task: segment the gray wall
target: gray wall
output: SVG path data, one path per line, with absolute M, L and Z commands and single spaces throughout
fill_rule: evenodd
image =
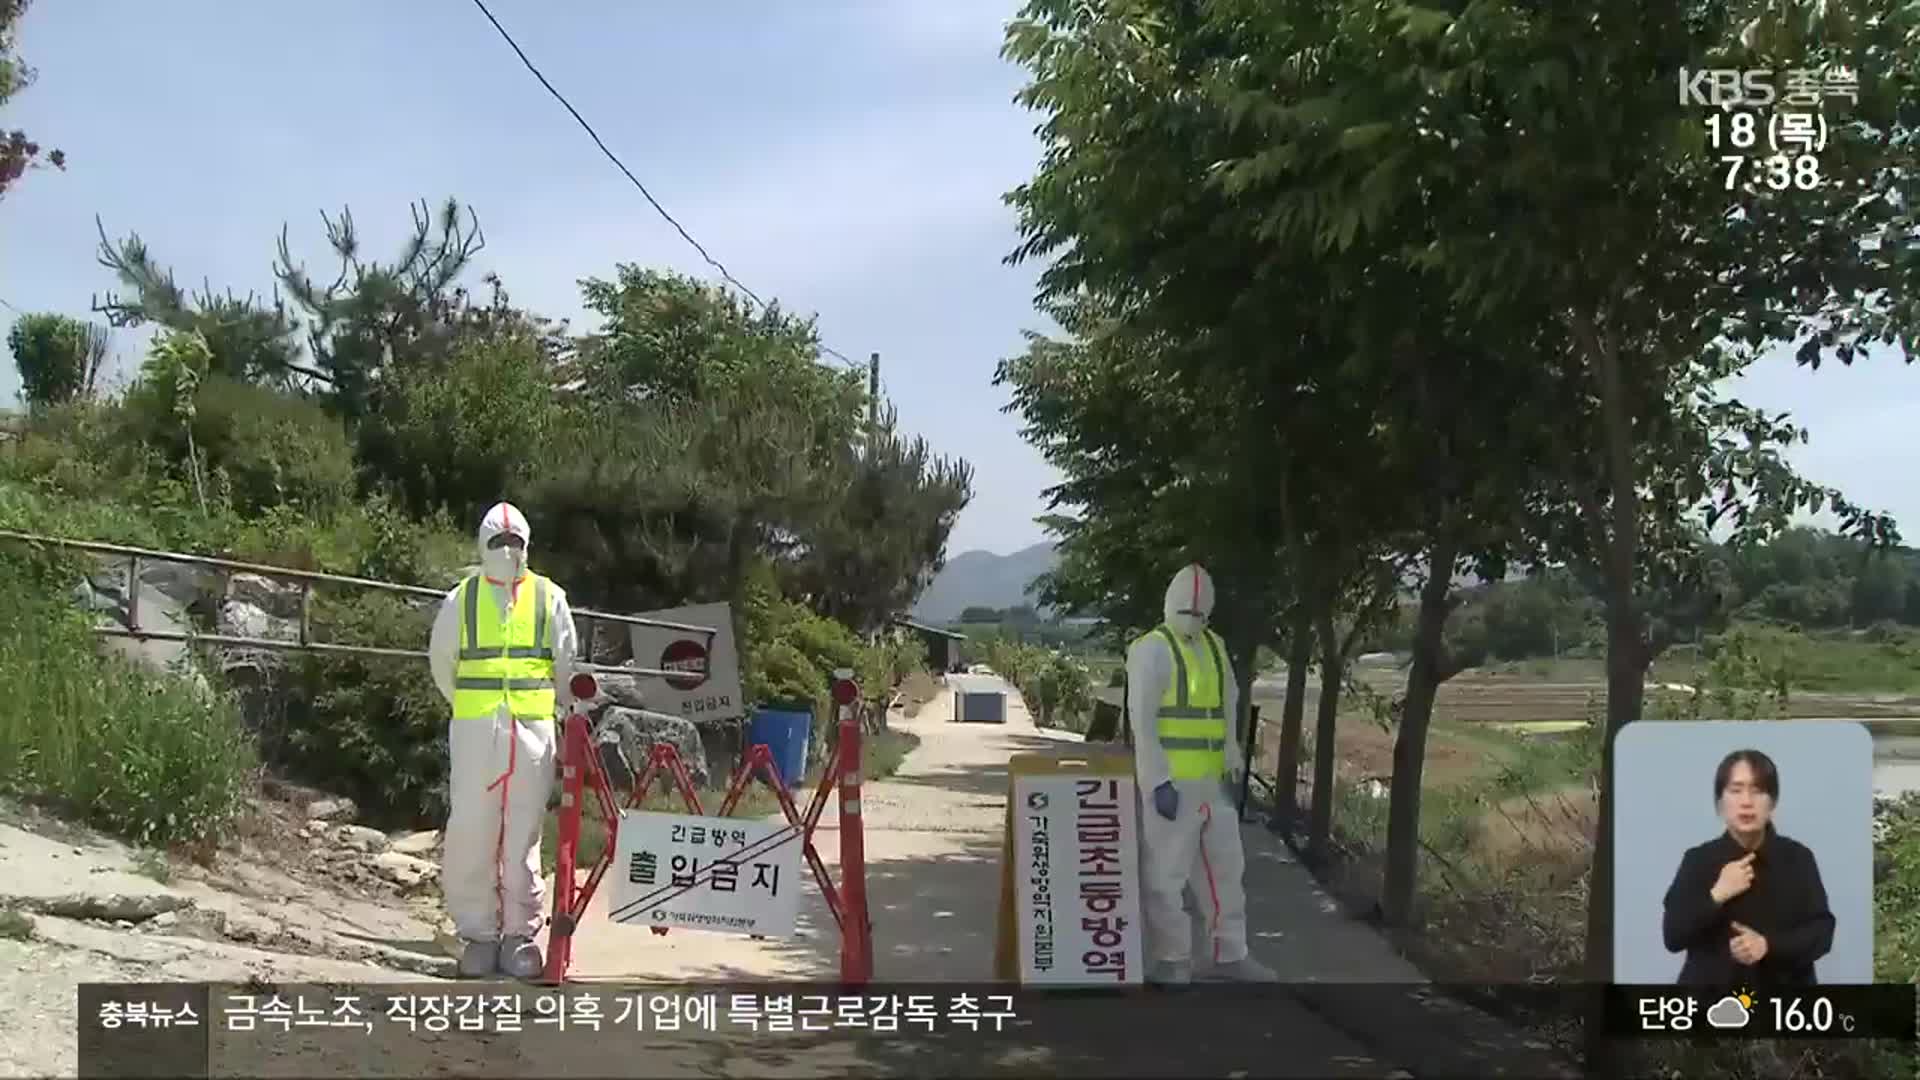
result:
M 1873 940 L 1872 873 L 1872 738 L 1864 725 L 1846 721 L 1805 720 L 1748 722 L 1638 722 L 1624 729 L 1616 743 L 1614 962 L 1617 983 L 1668 984 L 1676 979 L 1685 955 L 1667 952 L 1661 934 L 1664 896 L 1685 851 L 1725 831 L 1714 804 L 1713 777 L 1719 761 L 1733 750 L 1752 747 L 1770 756 L 1779 770 L 1781 791 L 1773 819 L 1778 832 L 1807 846 L 1815 856 L 1836 922 L 1833 949 L 1815 965 L 1821 983 L 1871 983 Z

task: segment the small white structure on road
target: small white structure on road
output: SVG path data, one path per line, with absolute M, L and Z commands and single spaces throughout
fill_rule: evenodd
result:
M 952 717 L 955 722 L 990 723 L 1006 723 L 1008 719 L 1007 687 L 998 677 L 957 676 L 949 681 L 954 688 Z

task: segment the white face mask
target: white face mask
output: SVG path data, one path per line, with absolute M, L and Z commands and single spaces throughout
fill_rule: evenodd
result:
M 525 548 L 510 547 L 490 548 L 483 552 L 482 566 L 486 576 L 498 581 L 515 581 L 524 573 L 526 562 Z
M 1185 637 L 1191 638 L 1199 636 L 1207 625 L 1206 617 L 1175 612 L 1167 617 L 1168 625 L 1177 633 Z

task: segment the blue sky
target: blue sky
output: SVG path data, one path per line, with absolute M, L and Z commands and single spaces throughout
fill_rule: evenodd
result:
M 1053 474 L 1021 439 L 990 376 L 996 361 L 1020 349 L 1020 331 L 1044 325 L 1030 305 L 1035 270 L 1001 263 L 1016 241 L 1014 217 L 1000 197 L 1030 175 L 1038 156 L 1033 117 L 1011 102 L 1022 73 L 997 55 L 1011 0 L 825 0 L 804 4 L 718 0 L 686 5 L 488 0 L 495 15 L 671 213 L 756 294 L 818 315 L 826 342 L 854 359 L 881 352 L 883 381 L 907 428 L 975 464 L 977 495 L 955 529 L 948 551 L 1011 551 L 1044 538 L 1034 520 Z M 327 265 L 318 211 L 350 206 L 371 249 L 390 251 L 406 233 L 409 201 L 457 196 L 476 207 L 488 241 L 478 266 L 499 271 L 518 304 L 581 323 L 577 280 L 628 262 L 712 274 L 527 73 L 469 0 L 343 0 L 323 5 L 222 0 L 39 0 L 23 20 L 20 48 L 41 79 L 7 108 L 3 119 L 68 152 L 68 172 L 32 174 L 0 204 L 0 297 L 17 308 L 87 315 L 91 296 L 114 284 L 95 260 L 95 214 L 115 237 L 136 230 L 183 283 L 266 291 L 280 226 L 316 272 Z M 1910 427 L 1920 410 L 1920 371 L 1881 358 L 1856 369 L 1804 373 L 1785 360 L 1766 364 L 1739 389 L 1751 402 L 1792 412 L 1815 436 L 1795 457 L 1802 469 L 1920 528 Z M 18 389 L 12 364 L 0 365 L 0 401 Z M 123 331 L 117 351 L 130 358 L 140 342 Z

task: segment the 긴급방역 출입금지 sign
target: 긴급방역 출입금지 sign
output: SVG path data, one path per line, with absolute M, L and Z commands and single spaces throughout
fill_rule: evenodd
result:
M 1076 762 L 1062 762 L 1056 771 L 1012 772 L 1010 860 L 1017 912 L 1019 981 L 1026 984 L 1089 986 L 1139 984 L 1142 974 L 1134 784 L 1133 777 L 1110 771 L 1069 771 Z
M 609 914 L 615 922 L 780 938 L 792 937 L 797 920 L 804 838 L 801 829 L 786 822 L 633 811 L 621 815 L 617 834 L 616 858 L 609 872 L 613 886 Z

